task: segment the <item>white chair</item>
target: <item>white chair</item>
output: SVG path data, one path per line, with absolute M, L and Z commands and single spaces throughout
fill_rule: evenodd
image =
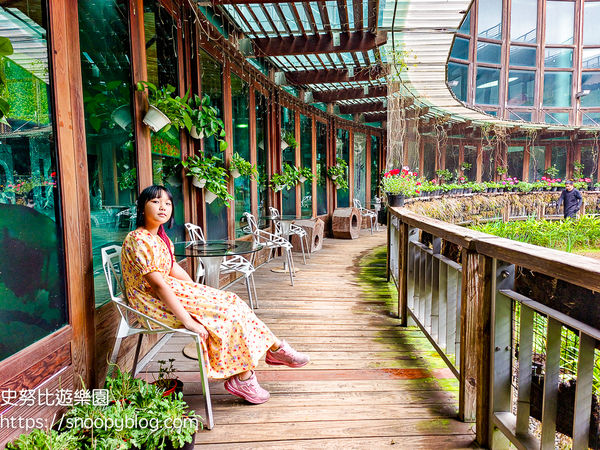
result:
M 290 242 L 284 238 L 275 234 L 259 229 L 259 228 L 253 215 L 245 211 L 243 215 L 246 219 L 250 227 L 253 236 L 254 242 L 262 244 L 270 250 L 275 250 L 280 248 L 285 251 L 288 265 L 288 269 L 292 287 L 294 284 L 293 278 L 295 269 L 292 254 L 292 246 Z
M 377 215 L 375 212 L 362 207 L 361 203 L 359 199 L 354 198 L 353 200 L 354 206 L 355 208 L 359 209 L 360 213 L 361 213 L 361 217 L 367 217 L 370 219 L 371 225 L 371 234 L 373 234 L 373 230 L 375 225 L 377 221 Z
M 295 224 L 291 223 L 289 231 L 290 235 L 297 235 L 299 238 L 303 259 L 304 264 L 306 264 L 305 249 L 305 245 L 307 252 L 309 248 L 308 243 L 308 235 L 306 231 L 301 227 Z M 280 218 L 281 216 L 278 209 L 274 207 L 269 207 L 269 211 L 272 218 L 274 219 Z M 276 228 L 276 235 L 282 235 L 281 224 L 275 219 Z M 310 259 L 310 252 L 309 257 Z
M 241 273 L 245 279 L 251 309 L 258 308 L 258 302 L 253 275 L 255 269 L 252 263 L 241 255 L 236 255 L 228 259 L 225 256 L 220 266 L 220 273 L 226 274 L 233 273 Z M 190 223 L 185 223 L 185 227 L 188 232 L 191 241 L 206 242 L 201 226 Z M 204 276 L 204 268 L 200 258 L 196 258 L 197 266 L 195 280 L 198 283 Z
M 127 301 L 122 278 L 120 256 L 121 258 L 121 247 L 114 245 L 101 248 L 102 264 L 111 299 L 119 312 L 120 320 L 115 343 L 110 357 L 109 374 L 112 366 L 116 363 L 122 339 L 134 335 L 138 335 L 138 339 L 131 374 L 135 377 L 137 373 L 137 367 L 143 334 L 152 334 L 165 333 L 170 334 L 177 333 L 191 337 L 195 340 L 197 351 L 202 390 L 205 399 L 206 419 L 206 428 L 212 429 L 214 425 L 206 365 L 201 347 L 201 340 L 198 334 L 184 328 L 172 328 L 130 306 Z M 129 318 L 131 313 L 136 321 Z

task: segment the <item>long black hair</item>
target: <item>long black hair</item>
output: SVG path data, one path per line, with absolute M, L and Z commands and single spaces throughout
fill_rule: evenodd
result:
M 146 203 L 151 200 L 161 197 L 164 192 L 167 196 L 173 205 L 173 197 L 171 192 L 166 187 L 159 185 L 151 185 L 142 191 L 137 200 L 137 206 L 136 227 L 143 227 L 145 224 L 144 212 Z M 174 220 L 174 204 L 171 215 L 171 216 L 165 225 L 168 229 L 172 228 Z

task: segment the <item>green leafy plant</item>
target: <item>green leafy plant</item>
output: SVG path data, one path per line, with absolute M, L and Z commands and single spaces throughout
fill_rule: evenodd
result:
M 452 181 L 453 177 L 452 173 L 449 170 L 445 169 L 440 169 L 435 171 L 436 175 L 440 178 L 441 182 L 443 182 L 447 183 Z
M 496 167 L 496 173 L 501 176 L 507 173 L 508 171 L 508 167 L 503 166 L 500 166 Z
M 284 189 L 289 190 L 295 187 L 295 186 L 299 181 L 300 171 L 294 166 L 287 163 L 283 165 L 283 170 L 281 175 L 276 173 L 271 176 L 271 187 L 274 191 L 278 191 Z
M 408 167 L 405 167 L 401 169 L 392 169 L 384 174 L 381 180 L 381 190 L 387 194 L 398 195 L 403 195 L 408 198 L 416 196 L 419 186 L 423 184 L 417 177 L 415 172 L 410 171 Z M 440 187 L 445 190 L 449 190 L 454 185 L 450 184 L 444 184 Z
M 573 174 L 573 178 L 577 180 L 584 177 L 583 173 L 584 167 L 585 167 L 583 163 L 576 161 L 573 163 L 574 169 Z
M 9 38 L 5 37 L 0 37 L 0 67 L 4 68 L 3 60 L 5 56 L 13 55 L 14 50 Z M 10 106 L 8 102 L 5 98 L 0 97 L 0 122 L 6 125 L 10 125 L 9 124 L 6 118 L 10 111 Z M 0 71 L 0 92 L 4 91 L 6 87 L 6 81 L 3 68 Z
M 467 162 L 463 162 L 460 167 L 462 171 L 466 171 L 471 169 L 472 165 L 472 164 Z
M 290 131 L 286 130 L 282 132 L 282 141 L 286 143 L 290 148 L 295 148 L 297 145 L 297 141 L 296 141 L 294 133 Z
M 136 85 L 136 90 L 142 92 L 148 89 L 149 97 L 149 103 L 168 117 L 171 123 L 166 125 L 161 131 L 166 132 L 172 126 L 180 129 L 185 127 L 189 132 L 194 124 L 190 116 L 192 109 L 188 103 L 188 92 L 183 98 L 178 96 L 173 96 L 176 90 L 174 86 L 168 84 L 160 88 L 149 82 L 145 81 L 139 81 Z
M 237 170 L 241 176 L 248 176 L 256 181 L 258 176 L 258 171 L 256 166 L 247 161 L 243 158 L 236 151 L 232 157 L 229 168 L 230 172 Z
M 213 136 L 219 143 L 219 150 L 224 152 L 227 147 L 227 143 L 225 140 L 226 134 L 223 121 L 218 116 L 218 109 L 210 105 L 210 98 L 207 94 L 201 98 L 196 95 L 189 100 L 190 108 L 189 116 L 192 122 L 192 126 L 189 131 L 193 137 L 204 138 L 209 138 Z
M 176 377 L 173 375 L 176 370 L 173 365 L 175 359 L 171 357 L 168 361 L 162 360 L 158 360 L 159 367 L 158 374 L 156 380 L 151 384 L 153 384 L 162 389 L 166 390 L 171 388 L 176 380 Z
M 48 430 L 34 429 L 31 433 L 22 435 L 12 442 L 6 445 L 6 450 L 52 450 L 56 449 L 65 450 L 76 450 L 81 448 L 78 437 L 71 431 L 59 433 L 58 431 L 52 429 Z
M 202 154 L 190 156 L 180 164 L 186 169 L 186 176 L 196 177 L 199 180 L 205 180 L 204 188 L 214 193 L 219 198 L 229 207 L 230 201 L 234 200 L 233 196 L 228 191 L 228 180 L 229 176 L 226 169 L 222 166 L 223 160 L 219 157 L 214 155 L 208 158 Z
M 544 170 L 544 174 L 548 177 L 553 178 L 553 179 L 557 177 L 559 172 L 559 169 L 555 166 L 557 165 L 552 165 L 551 167 L 547 168 Z
M 347 163 L 343 159 L 338 157 L 336 160 L 336 164 L 328 167 L 327 171 L 328 175 L 334 182 L 336 186 L 336 189 L 340 189 L 344 190 L 348 189 L 347 172 Z
M 312 171 L 310 167 L 304 167 L 299 169 L 299 181 L 302 182 L 312 182 L 313 178 L 313 176 Z M 303 178 L 305 179 L 303 181 L 302 177 Z

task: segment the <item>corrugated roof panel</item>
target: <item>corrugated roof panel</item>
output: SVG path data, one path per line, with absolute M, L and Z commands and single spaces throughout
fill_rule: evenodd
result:
M 249 5 L 253 12 L 261 23 L 262 27 L 264 28 L 267 33 L 271 33 L 275 36 L 275 31 L 268 20 L 263 11 L 259 6 L 260 5 L 252 4 L 254 5 Z
M 324 28 L 319 10 L 317 3 L 313 2 L 312 1 L 309 5 L 309 6 L 315 19 L 315 25 L 317 29 L 318 30 L 323 32 Z
M 279 4 L 282 11 L 289 27 L 293 33 L 300 33 L 300 30 L 297 23 L 294 15 L 288 3 L 282 3 L 280 4 Z

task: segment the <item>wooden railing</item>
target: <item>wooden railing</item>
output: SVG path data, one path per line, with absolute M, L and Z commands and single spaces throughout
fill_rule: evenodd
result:
M 591 418 L 594 365 L 598 364 L 597 348 L 600 341 L 600 261 L 585 257 L 496 237 L 414 213 L 405 208 L 391 208 L 388 231 L 388 274 L 398 286 L 398 310 L 402 326 L 414 322 L 428 338 L 459 380 L 459 415 L 462 420 L 476 422 L 477 441 L 483 446 L 505 448 L 509 441 L 519 448 L 553 448 L 557 429 L 572 438 L 573 449 L 600 445 L 598 425 Z M 565 358 L 561 358 L 561 343 L 567 334 L 576 339 L 576 361 L 568 365 L 575 388 L 575 400 L 571 402 L 574 419 L 564 418 L 570 403 L 559 390 L 559 382 L 567 377 Z M 530 416 L 538 418 L 541 424 L 539 433 L 531 433 Z M 557 412 L 561 420 L 557 423 Z

